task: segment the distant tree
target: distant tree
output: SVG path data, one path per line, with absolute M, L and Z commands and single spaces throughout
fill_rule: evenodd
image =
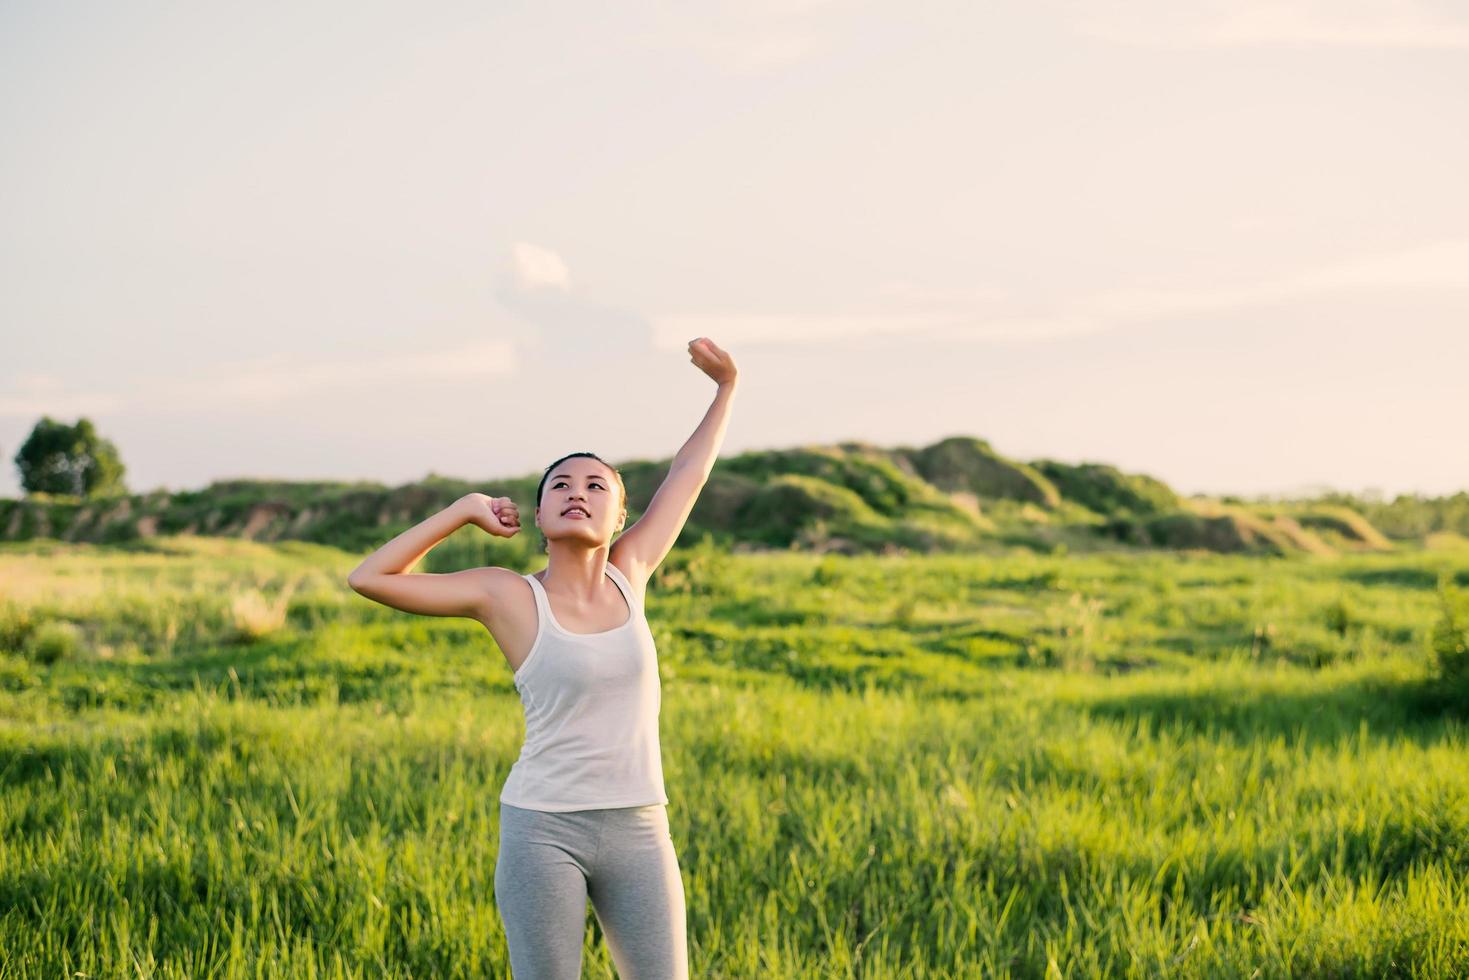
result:
M 70 494 L 84 497 L 126 492 L 123 480 L 125 468 L 113 443 L 98 434 L 92 422 L 84 417 L 72 426 L 43 415 L 14 457 L 23 489 L 28 493 Z

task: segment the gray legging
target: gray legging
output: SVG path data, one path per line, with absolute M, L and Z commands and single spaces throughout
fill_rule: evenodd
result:
M 589 897 L 621 980 L 684 980 L 688 977 L 684 889 L 664 804 L 557 812 L 520 808 L 501 801 L 499 843 L 494 882 L 496 904 L 504 926 L 514 980 L 579 980 L 586 923 L 586 904 Z

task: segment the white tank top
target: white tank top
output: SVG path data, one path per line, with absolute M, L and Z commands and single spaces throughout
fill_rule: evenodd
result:
M 532 574 L 522 576 L 530 583 L 538 612 L 538 629 L 530 651 L 513 676 L 524 708 L 525 736 L 520 755 L 513 764 L 500 793 L 500 801 L 523 808 L 550 811 L 626 807 L 668 802 L 663 781 L 659 737 L 660 687 L 655 643 L 642 606 L 620 568 L 607 561 L 604 569 L 622 593 L 629 611 L 628 621 L 607 631 L 586 634 L 569 632 L 557 622 L 542 584 Z

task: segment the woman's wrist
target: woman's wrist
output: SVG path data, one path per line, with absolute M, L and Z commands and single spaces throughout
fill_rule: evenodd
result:
M 471 493 L 463 496 L 454 501 L 446 510 L 451 514 L 459 527 L 472 523 L 472 510 L 476 493 Z

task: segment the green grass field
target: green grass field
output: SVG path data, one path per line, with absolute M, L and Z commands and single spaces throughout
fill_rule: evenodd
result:
M 1464 710 L 1436 683 L 1431 645 L 1441 578 L 1469 585 L 1469 553 L 1416 551 L 1318 560 L 1161 553 L 864 557 L 728 553 L 703 545 L 676 550 L 650 587 L 648 607 L 663 670 L 662 740 L 673 830 L 687 888 L 691 966 L 699 977 L 1469 976 L 1469 749 Z M 493 891 L 498 790 L 519 747 L 522 719 L 507 664 L 478 623 L 400 615 L 349 592 L 343 579 L 359 557 L 324 546 L 183 537 L 112 547 L 35 542 L 0 546 L 0 977 L 509 976 Z M 589 913 L 585 975 L 612 976 L 610 961 Z

